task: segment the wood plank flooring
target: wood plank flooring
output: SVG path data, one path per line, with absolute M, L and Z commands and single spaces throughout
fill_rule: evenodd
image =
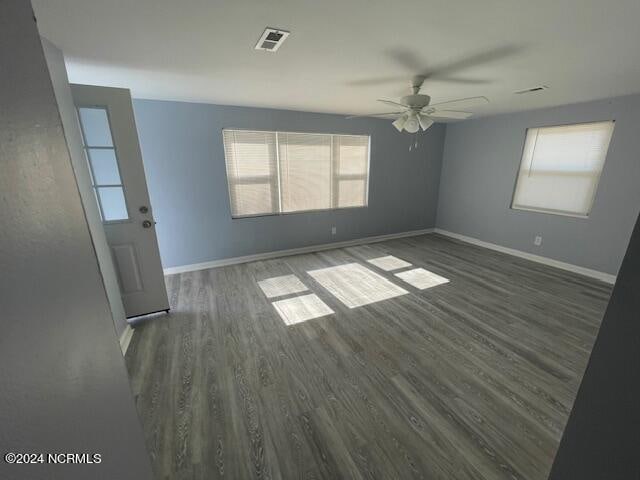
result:
M 172 311 L 168 316 L 155 318 L 137 327 L 126 358 L 133 389 L 157 479 L 546 479 L 610 294 L 610 285 L 433 234 L 379 243 L 168 276 L 167 283 Z M 308 271 L 357 262 L 410 293 L 349 310 L 310 276 Z M 390 254 L 450 280 L 447 284 L 420 291 L 365 260 Z M 286 326 L 270 302 L 314 292 L 335 314 Z M 310 290 L 268 300 L 256 282 L 293 273 Z

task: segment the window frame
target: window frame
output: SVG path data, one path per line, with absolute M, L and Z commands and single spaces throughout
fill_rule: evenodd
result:
M 232 210 L 232 204 L 236 196 L 234 187 L 238 185 L 260 185 L 265 184 L 270 186 L 271 192 L 270 192 L 273 205 L 277 205 L 279 210 L 281 209 L 280 190 L 279 154 L 278 152 L 277 135 L 274 135 L 275 139 L 274 145 L 275 157 L 274 171 L 270 171 L 269 175 L 259 176 L 254 176 L 239 180 L 237 178 L 231 179 L 228 174 L 224 133 L 225 130 L 266 133 L 277 133 L 272 131 L 262 130 L 238 129 L 222 128 L 221 132 L 223 147 L 223 154 L 228 191 L 229 211 L 232 219 L 277 215 L 277 213 L 259 213 L 234 216 Z M 275 181 L 275 189 L 273 184 Z
M 557 124 L 549 124 L 529 126 L 525 128 L 520 155 L 514 182 L 509 209 L 518 212 L 518 211 L 525 212 L 544 214 L 581 219 L 589 219 L 592 211 L 599 186 L 600 180 L 605 167 L 615 127 L 616 119 L 606 119 L 576 122 L 569 122 Z M 516 195 L 521 168 L 526 146 L 528 133 L 532 129 L 540 129 L 570 126 L 585 125 L 601 123 L 607 123 L 609 122 L 613 123 L 613 128 L 600 173 L 596 186 L 594 189 L 589 211 L 586 215 L 579 214 L 572 212 L 555 209 L 544 209 L 520 206 L 515 206 Z
M 82 145 L 83 151 L 89 172 L 92 186 L 102 224 L 107 225 L 113 224 L 130 223 L 133 221 L 122 174 L 122 170 L 120 164 L 120 157 L 114 136 L 114 131 L 112 127 L 111 115 L 108 106 L 95 104 L 83 104 L 75 106 L 76 119 L 81 133 Z M 85 129 L 80 114 L 80 109 L 87 109 L 102 110 L 105 112 L 112 144 L 111 146 L 91 146 L 87 144 Z M 112 150 L 114 154 L 119 177 L 120 177 L 120 184 L 96 184 L 95 176 L 90 149 L 101 150 Z M 106 220 L 102 203 L 99 191 L 100 188 L 117 188 L 121 188 L 124 200 L 127 217 L 122 219 Z
M 271 130 L 246 128 L 224 127 L 220 129 L 223 146 L 223 157 L 228 190 L 229 212 L 231 220 L 275 216 L 283 216 L 354 209 L 365 209 L 369 207 L 369 195 L 371 155 L 371 135 L 359 133 L 329 133 L 309 131 Z M 331 196 L 330 201 L 333 205 L 338 195 L 335 189 L 343 178 L 337 178 L 334 174 L 336 163 L 333 153 L 334 136 L 353 136 L 368 137 L 366 167 L 365 192 L 364 205 L 300 210 L 286 212 L 282 210 L 280 166 L 278 134 L 289 134 L 322 135 L 330 136 L 331 152 L 330 166 L 331 176 L 330 180 L 331 186 Z M 275 149 L 276 153 L 275 170 L 276 190 L 271 194 L 277 196 L 278 212 L 240 215 L 234 215 L 232 211 L 232 186 L 242 182 L 233 181 L 228 177 L 226 151 L 224 145 L 224 130 L 231 131 L 274 133 L 276 138 Z M 361 175 L 345 175 L 357 179 L 361 179 Z

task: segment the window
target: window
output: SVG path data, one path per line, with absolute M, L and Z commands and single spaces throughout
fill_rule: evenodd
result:
M 589 215 L 605 160 L 614 125 L 613 121 L 590 123 L 528 129 L 512 204 L 512 208 L 558 214 L 585 217 Z
M 237 217 L 286 213 L 305 211 L 367 206 L 368 200 L 369 136 L 235 130 L 224 129 L 223 135 L 227 175 L 232 216 Z
M 114 145 L 106 109 L 99 107 L 82 107 L 77 109 L 83 138 L 85 154 L 88 162 L 95 194 L 103 222 L 121 221 L 129 218 Z

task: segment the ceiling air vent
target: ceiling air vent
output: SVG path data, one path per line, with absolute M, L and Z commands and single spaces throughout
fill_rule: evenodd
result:
M 286 38 L 289 36 L 290 32 L 278 29 L 272 28 L 267 27 L 256 44 L 255 49 L 273 52 L 277 51 L 280 47 Z
M 538 92 L 550 88 L 546 85 L 539 85 L 541 86 L 537 86 L 518 91 L 514 92 L 514 94 L 524 94 Z

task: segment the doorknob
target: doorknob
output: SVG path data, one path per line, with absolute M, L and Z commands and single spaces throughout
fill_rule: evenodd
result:
M 142 223 L 143 228 L 150 228 L 156 223 L 149 220 L 144 220 Z

